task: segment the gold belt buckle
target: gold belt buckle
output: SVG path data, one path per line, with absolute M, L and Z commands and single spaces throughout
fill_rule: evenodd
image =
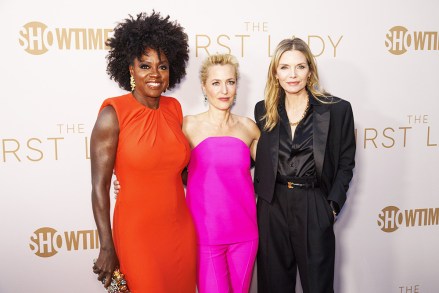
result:
M 294 187 L 294 183 L 292 182 L 287 182 L 287 185 L 288 189 L 293 189 Z

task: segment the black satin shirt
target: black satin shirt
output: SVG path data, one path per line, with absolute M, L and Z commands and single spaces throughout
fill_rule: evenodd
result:
M 291 129 L 285 107 L 285 102 L 281 101 L 279 106 L 280 126 L 279 153 L 278 174 L 289 177 L 315 177 L 316 173 L 315 168 L 315 164 L 313 154 L 313 106 L 311 102 L 307 112 L 304 118 L 297 126 L 295 132 L 294 139 L 292 139 Z

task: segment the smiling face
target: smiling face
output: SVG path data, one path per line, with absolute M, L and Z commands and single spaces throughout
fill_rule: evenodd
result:
M 204 92 L 207 96 L 210 106 L 222 110 L 226 110 L 230 109 L 234 102 L 235 94 L 236 96 L 237 85 L 236 70 L 234 66 L 230 64 L 224 65 L 213 65 L 208 68 L 207 73 L 207 78 L 205 82 L 202 87 Z
M 163 52 L 159 56 L 156 50 L 146 48 L 144 56 L 143 54 L 140 59 L 135 58 L 132 65 L 129 66 L 130 73 L 134 78 L 136 85 L 134 93 L 144 98 L 158 98 L 168 88 L 169 82 L 169 63 L 165 54 Z
M 311 72 L 307 60 L 305 56 L 302 52 L 295 50 L 291 50 L 284 52 L 279 60 L 279 63 L 276 69 L 276 74 L 275 76 L 278 80 L 281 87 L 285 90 L 286 94 L 298 94 L 306 90 L 307 81 L 311 74 Z

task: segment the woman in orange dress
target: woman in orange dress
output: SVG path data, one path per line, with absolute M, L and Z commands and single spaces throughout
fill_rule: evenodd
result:
M 143 13 L 127 19 L 115 28 L 114 37 L 108 40 L 109 49 L 107 73 L 122 87 L 131 93 L 105 100 L 101 107 L 91 138 L 92 201 L 94 215 L 100 238 L 100 253 L 92 269 L 107 288 L 110 284 L 112 272 L 118 267 L 125 276 L 131 293 L 168 292 L 194 293 L 196 278 L 196 239 L 193 222 L 185 202 L 181 173 L 189 160 L 190 149 L 181 129 L 183 119 L 180 104 L 176 99 L 162 95 L 167 89 L 176 86 L 185 75 L 188 53 L 187 36 L 178 24 L 154 12 L 148 16 Z M 111 228 L 109 192 L 113 168 L 124 188 L 119 193 L 113 217 L 113 232 Z

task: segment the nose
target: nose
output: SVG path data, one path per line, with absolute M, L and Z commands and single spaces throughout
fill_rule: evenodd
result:
M 151 68 L 150 75 L 154 76 L 158 76 L 156 77 L 160 76 L 160 72 L 158 68 L 152 66 Z
M 296 68 L 292 68 L 291 71 L 291 75 L 292 77 L 296 77 Z
M 228 89 L 226 83 L 225 83 L 221 85 L 221 93 L 223 94 L 227 94 L 228 93 Z

